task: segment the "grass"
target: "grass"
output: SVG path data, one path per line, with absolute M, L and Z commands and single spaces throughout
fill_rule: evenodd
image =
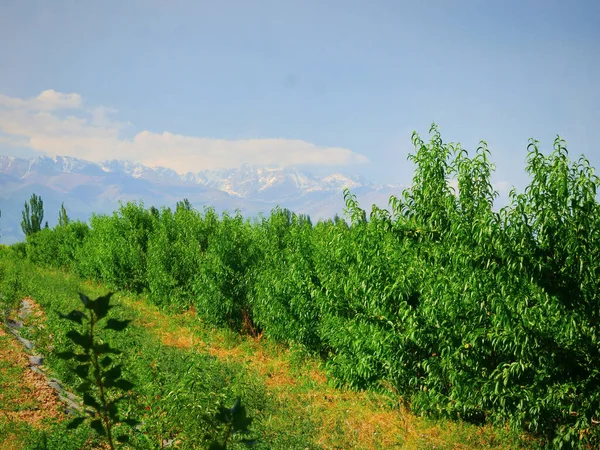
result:
M 540 448 L 534 439 L 489 426 L 479 427 L 459 422 L 429 420 L 411 414 L 393 393 L 359 392 L 331 387 L 318 360 L 297 348 L 288 348 L 263 339 L 241 336 L 230 331 L 206 326 L 192 309 L 180 315 L 160 310 L 142 297 L 117 294 L 114 301 L 119 307 L 111 311 L 114 317 L 134 319 L 125 333 L 105 336 L 112 346 L 124 350 L 123 361 L 127 369 L 126 378 L 137 384 L 125 408 L 125 413 L 142 420 L 143 424 L 132 443 L 139 448 L 161 448 L 166 439 L 174 439 L 179 448 L 203 448 L 206 443 L 205 430 L 219 432 L 210 418 L 220 404 L 231 404 L 239 394 L 253 419 L 253 434 L 261 443 L 255 448 L 288 449 L 377 449 L 392 448 L 415 449 L 495 449 Z M 67 349 L 65 322 L 58 318 L 57 312 L 67 312 L 77 306 L 79 290 L 92 298 L 107 292 L 102 286 L 58 271 L 40 269 L 24 262 L 2 257 L 0 263 L 21 274 L 21 291 L 34 299 L 43 315 L 43 325 L 31 327 L 32 338 L 47 357 L 48 369 L 69 387 L 76 383 L 69 363 L 53 357 L 53 353 Z M 65 423 L 62 415 L 49 416 L 46 431 L 39 431 L 33 421 L 8 414 L 16 399 L 28 398 L 19 381 L 22 364 L 10 365 L 15 358 L 2 351 L 0 355 L 0 382 L 2 386 L 0 397 L 0 436 L 13 429 L 10 440 L 15 449 L 50 448 L 73 449 L 97 445 L 92 431 L 82 429 L 72 443 L 59 440 Z M 0 333 L 0 347 L 17 353 L 12 337 Z
M 267 387 L 268 395 L 273 397 L 282 418 L 299 411 L 314 425 L 313 438 L 319 448 L 360 448 L 369 449 L 394 447 L 412 449 L 435 448 L 441 449 L 496 448 L 526 448 L 529 440 L 490 426 L 477 427 L 463 423 L 443 421 L 439 422 L 416 417 L 406 410 L 392 393 L 358 392 L 331 387 L 318 361 L 299 350 L 291 349 L 260 339 L 238 336 L 227 330 L 207 329 L 192 312 L 165 317 L 156 307 L 139 301 L 135 307 L 145 317 L 161 317 L 160 322 L 151 320 L 143 324 L 156 332 L 165 345 L 172 345 L 192 351 L 205 351 L 223 361 L 233 362 L 262 379 Z

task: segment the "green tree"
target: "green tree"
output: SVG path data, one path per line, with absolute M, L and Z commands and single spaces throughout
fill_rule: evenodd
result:
M 160 212 L 155 206 L 151 206 L 150 211 L 151 216 L 152 216 L 157 219 L 159 219 L 160 215 Z
M 63 203 L 61 206 L 61 210 L 60 210 L 58 223 L 60 227 L 64 227 L 68 225 L 70 220 L 68 216 L 65 208 Z
M 176 210 L 181 210 L 181 209 L 189 211 L 192 210 L 192 206 L 189 200 L 190 199 L 185 198 L 181 201 L 178 201 L 176 204 Z
M 21 227 L 26 237 L 41 230 L 41 225 L 44 217 L 43 202 L 40 196 L 32 194 L 29 204 L 25 202 L 22 214 L 23 219 L 21 223 Z

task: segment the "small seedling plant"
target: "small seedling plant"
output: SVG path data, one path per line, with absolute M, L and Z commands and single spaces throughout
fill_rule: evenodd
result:
M 233 407 L 229 408 L 221 406 L 215 417 L 216 421 L 225 428 L 223 440 L 214 439 L 210 445 L 209 450 L 226 450 L 228 443 L 233 441 L 235 437 L 249 433 L 249 427 L 253 419 L 247 416 L 246 409 L 241 403 L 241 399 L 238 397 Z M 258 442 L 251 439 L 243 438 L 239 441 L 249 448 Z
M 79 348 L 77 352 L 69 351 L 58 353 L 57 356 L 62 359 L 75 361 L 78 363 L 74 371 L 81 381 L 76 390 L 82 397 L 86 413 L 72 420 L 68 425 L 67 429 L 74 429 L 89 420 L 90 427 L 107 439 L 110 449 L 115 449 L 115 441 L 123 443 L 128 442 L 128 435 L 122 434 L 114 437 L 114 426 L 122 422 L 130 426 L 137 425 L 137 421 L 133 419 L 123 419 L 119 418 L 118 403 L 126 398 L 127 392 L 133 388 L 133 384 L 122 377 L 122 365 L 115 362 L 110 355 L 118 355 L 120 351 L 101 341 L 98 336 L 100 331 L 109 330 L 120 332 L 126 328 L 131 320 L 106 319 L 108 312 L 114 305 L 110 304 L 112 292 L 93 300 L 80 293 L 80 299 L 83 305 L 83 310 L 73 310 L 67 315 L 60 313 L 61 317 L 76 323 L 80 326 L 80 331 L 73 329 L 65 335 Z

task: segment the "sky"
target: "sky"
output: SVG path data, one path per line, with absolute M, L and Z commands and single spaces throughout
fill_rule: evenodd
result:
M 600 10 L 599 1 L 468 0 L 390 1 L 375 0 L 203 1 L 152 0 L 54 1 L 4 0 L 0 4 L 0 154 L 26 157 L 40 154 L 73 156 L 94 161 L 127 159 L 187 172 L 248 164 L 307 167 L 315 173 L 340 171 L 386 184 L 409 184 L 414 168 L 406 157 L 413 149 L 410 135 L 416 130 L 426 142 L 431 124 L 435 121 L 445 142 L 458 142 L 472 154 L 482 139 L 488 143 L 496 169 L 494 180 L 496 188 L 524 187 L 529 180 L 524 171 L 528 138 L 537 138 L 548 153 L 557 134 L 564 138 L 573 160 L 583 153 L 595 167 L 600 168 Z

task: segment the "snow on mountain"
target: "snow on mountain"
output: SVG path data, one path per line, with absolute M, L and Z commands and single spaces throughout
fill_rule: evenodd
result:
M 174 170 L 162 167 L 152 168 L 136 162 L 116 160 L 95 163 L 71 157 L 52 157 L 42 156 L 26 159 L 14 157 L 0 156 L 0 173 L 20 178 L 36 175 L 55 176 L 59 174 L 80 174 L 95 177 L 105 177 L 110 174 L 114 177 L 128 177 L 165 184 L 194 184 L 223 191 L 233 196 L 244 198 L 256 196 L 277 196 L 300 195 L 310 192 L 337 192 L 347 187 L 351 189 L 364 186 L 376 186 L 366 180 L 337 173 L 325 177 L 319 178 L 307 173 L 303 173 L 293 168 L 267 168 L 244 165 L 236 169 L 208 170 L 195 173 L 178 174 Z
M 0 156 L 0 173 L 7 174 L 19 178 L 25 178 L 31 174 L 54 175 L 61 173 L 79 173 L 87 175 L 94 175 L 102 170 L 97 164 L 76 158 L 56 156 L 54 157 L 40 156 L 27 159 L 5 156 Z
M 222 190 L 232 195 L 244 198 L 256 196 L 277 196 L 302 195 L 309 192 L 335 192 L 340 191 L 345 187 L 353 188 L 358 186 L 371 184 L 364 180 L 360 181 L 338 173 L 322 178 L 318 178 L 310 174 L 304 173 L 292 168 L 266 168 L 246 166 L 236 169 L 204 171 L 197 174 L 187 174 L 184 178 L 205 186 Z

